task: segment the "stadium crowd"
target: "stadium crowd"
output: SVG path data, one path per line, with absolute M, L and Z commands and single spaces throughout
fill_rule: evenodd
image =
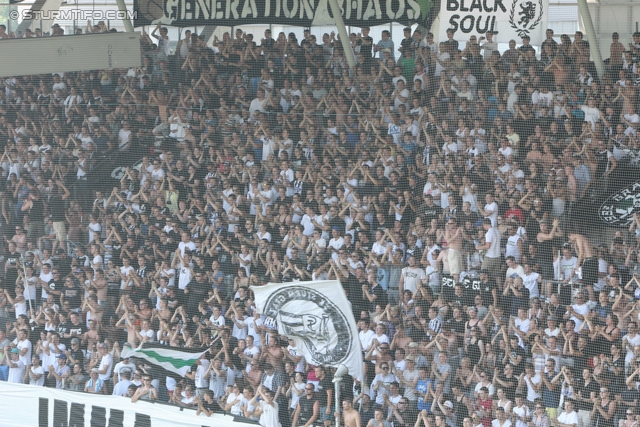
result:
M 596 228 L 596 216 L 577 214 L 579 206 L 605 195 L 637 147 L 639 32 L 627 49 L 615 33 L 605 75 L 596 77 L 582 33 L 556 39 L 550 29 L 538 55 L 526 37 L 500 53 L 494 32 L 462 45 L 451 30 L 446 41 L 406 28 L 403 41 L 392 41 L 386 31 L 376 43 L 366 27 L 349 38 L 358 65 L 351 71 L 335 34 L 272 35 L 268 29 L 259 43 L 239 29 L 210 45 L 188 30 L 171 53 L 167 29 L 159 25 L 141 40 L 142 68 L 6 78 L 0 97 L 0 134 L 3 138 L 0 226 L 5 241 L 0 302 L 0 379 L 82 392 L 115 395 L 192 407 L 207 415 L 219 410 L 254 419 L 266 427 L 330 426 L 338 415 L 347 427 L 399 427 L 634 427 L 640 396 L 639 282 L 634 279 L 640 253 L 640 218 L 634 213 L 629 230 L 618 231 L 612 241 L 594 241 L 585 230 Z M 358 324 L 367 381 L 342 382 L 342 414 L 335 414 L 331 368 L 308 365 L 294 342 L 278 335 L 273 320 L 257 313 L 249 286 L 277 282 L 337 279 L 342 283 Z M 124 343 L 135 347 L 143 343 L 209 350 L 183 379 L 120 355 Z M 113 186 L 93 169 L 116 155 L 126 159 L 120 182 Z M 87 29 L 98 34 L 107 30 L 100 23 Z

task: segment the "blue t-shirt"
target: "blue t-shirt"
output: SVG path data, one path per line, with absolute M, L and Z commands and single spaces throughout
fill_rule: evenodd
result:
M 431 406 L 431 401 L 428 402 L 424 400 L 424 396 L 426 393 L 430 384 L 433 382 L 428 378 L 426 379 L 418 379 L 416 386 L 416 390 L 419 396 L 417 402 L 417 407 L 419 411 L 423 410 L 423 409 L 428 411 L 426 412 L 430 412 Z

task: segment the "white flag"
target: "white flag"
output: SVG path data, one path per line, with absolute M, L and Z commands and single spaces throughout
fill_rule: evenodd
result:
M 121 353 L 121 357 L 134 357 L 143 359 L 147 361 L 151 364 L 159 366 L 171 372 L 176 373 L 184 378 L 196 361 L 209 349 L 205 348 L 180 348 L 164 346 L 151 343 L 146 343 L 135 349 L 127 345 L 123 346 Z
M 498 39 L 494 39 L 495 42 L 507 43 L 511 39 L 515 39 L 518 44 L 523 36 L 528 35 L 531 39 L 531 44 L 538 46 L 545 40 L 545 32 L 547 27 L 549 0 L 442 0 L 439 18 L 440 22 L 438 36 L 440 41 L 447 41 L 446 30 L 451 29 L 455 30 L 454 38 L 460 42 L 459 50 L 464 50 L 464 42 L 469 40 L 472 35 L 479 37 L 484 36 L 487 31 L 498 31 Z
M 363 381 L 363 367 L 362 352 L 355 320 L 345 293 L 339 281 L 333 281 L 297 282 L 264 285 L 251 287 L 255 295 L 255 303 L 260 313 L 273 318 L 276 322 L 279 333 L 293 339 L 310 364 L 337 367 L 342 364 L 347 367 L 350 375 L 359 380 Z

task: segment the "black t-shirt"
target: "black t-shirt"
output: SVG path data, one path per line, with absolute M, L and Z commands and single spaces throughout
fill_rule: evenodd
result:
M 521 356 L 521 360 L 519 364 L 515 365 L 510 362 L 512 364 L 514 371 L 514 376 L 518 376 L 524 371 L 524 367 L 526 363 L 526 356 L 527 358 L 526 352 L 523 348 L 518 345 L 516 347 L 511 349 L 511 355 L 513 358 L 517 358 L 517 356 Z
M 71 322 L 67 322 L 66 326 L 68 330 L 64 333 L 71 334 L 71 337 L 63 340 L 66 346 L 69 348 L 71 347 L 70 341 L 74 338 L 78 338 L 81 339 L 81 337 L 87 330 L 86 326 L 80 321 L 76 326 Z
M 50 217 L 53 222 L 60 222 L 65 221 L 65 214 L 64 201 L 61 196 L 52 196 L 49 201 L 49 207 Z
M 510 314 L 517 317 L 518 308 L 528 308 L 530 303 L 529 299 L 530 291 L 524 286 L 517 290 L 520 294 L 519 298 L 513 294 L 506 297 L 506 301 L 503 300 L 503 302 L 510 303 Z
M 203 399 L 202 401 L 202 405 L 207 411 L 221 413 L 222 409 L 220 407 L 217 403 L 218 402 L 213 401 L 210 403 Z
M 580 391 L 583 399 L 590 399 L 591 393 L 594 393 L 594 396 L 599 396 L 600 385 L 597 381 L 592 378 L 589 384 L 585 385 L 585 381 L 583 378 L 579 378 L 576 385 L 575 389 Z M 593 408 L 593 404 L 589 401 L 590 402 L 584 402 L 576 399 L 577 410 L 585 410 L 590 412 Z M 582 374 L 580 371 L 580 376 Z
M 455 296 L 455 291 L 454 287 L 456 283 L 456 281 L 452 276 L 448 275 L 443 275 L 441 280 L 442 292 L 446 301 L 448 302 L 453 301 L 453 297 Z M 429 248 L 425 248 L 426 251 Z
M 81 366 L 84 366 L 84 353 L 78 347 L 78 350 L 70 350 L 71 357 Z
M 499 375 L 501 376 L 499 377 L 503 382 L 508 383 L 508 386 L 502 386 L 501 384 L 501 388 L 503 388 L 508 399 L 512 401 L 515 401 L 515 394 L 518 381 L 517 380 L 516 376 L 514 374 L 510 379 L 503 375 Z
M 633 389 L 629 390 L 626 386 L 625 389 L 619 393 L 615 394 L 620 394 L 622 398 L 621 400 L 625 402 L 640 401 L 640 391 Z M 636 409 L 632 407 L 627 407 L 620 402 L 618 405 L 617 411 L 619 411 L 619 418 L 622 419 L 622 414 L 626 412 L 626 409 L 631 408 L 635 410 Z
M 63 336 L 69 332 L 69 328 L 70 322 L 66 322 L 64 323 L 59 323 L 57 327 L 56 326 L 56 331 L 60 336 L 62 342 L 66 345 L 69 343 L 70 339 L 63 338 L 65 337 Z
M 426 224 L 429 224 L 432 219 L 439 219 L 439 218 L 442 213 L 442 208 L 438 206 L 435 205 L 431 206 L 424 205 L 423 208 L 424 209 L 423 213 L 426 220 Z
M 465 298 L 464 301 L 464 305 L 469 306 L 474 305 L 474 300 L 476 295 L 480 294 L 481 280 L 478 278 L 473 278 L 465 277 L 462 283 L 463 287 L 463 294 Z M 487 305 L 491 305 L 493 301 L 487 303 L 483 298 L 483 302 Z
M 199 282 L 195 279 L 188 282 L 187 288 L 192 295 L 193 296 L 199 295 L 200 296 L 205 295 L 209 289 L 212 289 L 211 285 L 207 281 Z
M 464 341 L 464 337 L 463 335 L 465 331 L 465 319 L 457 320 L 451 317 L 446 323 L 443 327 L 443 329 L 452 331 L 459 335 L 457 337 L 458 346 L 462 348 Z
M 371 307 L 370 311 L 375 311 L 375 305 L 379 305 L 384 308 L 388 304 L 389 300 L 386 292 L 381 285 L 377 284 L 369 291 L 378 297 L 371 303 Z
M 55 267 L 57 267 L 60 273 L 60 277 L 66 277 L 71 271 L 71 258 L 67 256 L 68 257 L 60 258 L 54 261 Z
M 360 54 L 365 58 L 372 58 L 373 38 L 369 36 L 364 36 L 361 38 L 369 43 L 367 44 L 360 42 Z
M 43 221 L 44 211 L 44 206 L 42 201 L 40 200 L 33 200 L 33 205 L 28 211 L 28 213 L 32 221 L 36 221 L 41 222 Z
M 230 253 L 225 250 L 221 247 L 218 251 L 218 260 L 220 264 L 221 269 L 226 275 L 230 275 L 234 274 L 234 269 L 237 274 L 237 268 L 232 263 L 232 257 Z
M 327 391 L 333 391 L 333 385 L 332 381 L 329 376 L 325 376 L 325 378 L 321 380 L 318 385 L 318 391 L 317 395 L 320 403 L 320 407 L 327 407 Z
M 63 286 L 61 291 L 65 301 L 69 301 L 71 309 L 76 309 L 81 307 L 81 296 L 84 291 L 82 287 L 76 286 L 71 287 L 69 286 Z

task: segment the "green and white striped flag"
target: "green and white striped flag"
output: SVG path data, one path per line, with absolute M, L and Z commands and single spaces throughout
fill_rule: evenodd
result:
M 143 359 L 152 364 L 179 375 L 185 377 L 186 374 L 195 363 L 207 350 L 202 348 L 194 349 L 189 349 L 150 344 L 145 344 L 142 346 L 134 349 L 129 346 L 124 346 L 121 353 L 121 358 L 134 357 Z

